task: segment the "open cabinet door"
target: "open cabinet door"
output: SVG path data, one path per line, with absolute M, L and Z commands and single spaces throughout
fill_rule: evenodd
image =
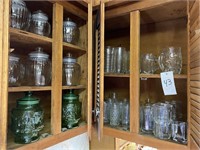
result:
M 95 48 L 96 54 L 95 65 L 96 63 L 95 70 L 96 68 L 95 73 L 95 118 L 97 126 L 98 137 L 99 141 L 102 137 L 103 133 L 103 106 L 104 88 L 104 49 L 104 14 L 105 4 L 103 3 L 101 3 L 100 7 L 99 14 L 97 14 L 96 24 L 95 31 L 95 41 L 96 45 Z
M 199 0 L 191 1 L 190 0 L 188 1 L 189 5 L 188 4 L 189 23 L 189 65 L 190 93 L 189 104 L 190 102 L 190 117 L 189 115 L 190 121 L 190 148 L 191 150 L 195 150 L 200 149 L 200 2 Z

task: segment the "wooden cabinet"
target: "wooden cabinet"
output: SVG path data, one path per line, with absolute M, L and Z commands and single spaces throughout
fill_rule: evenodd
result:
M 90 133 L 91 122 L 92 86 L 92 68 L 88 66 L 92 63 L 92 37 L 90 36 L 92 33 L 92 4 L 90 1 L 86 2 L 63 2 L 59 1 L 55 2 L 45 1 L 40 1 L 36 2 L 26 1 L 26 5 L 31 12 L 33 12 L 40 9 L 41 10 L 48 15 L 51 26 L 51 36 L 49 37 L 41 36 L 30 32 L 12 28 L 9 25 L 10 1 L 1 1 L 1 32 L 1 80 L 1 102 L 0 107 L 1 113 L 0 118 L 1 122 L 0 129 L 0 149 L 42 149 L 58 143 L 75 136 L 86 132 Z M 25 85 L 17 87 L 8 87 L 8 60 L 10 48 L 14 48 L 14 53 L 24 58 L 38 46 L 42 47 L 46 53 L 50 55 L 52 65 L 51 86 L 29 86 Z M 44 128 L 41 132 L 41 134 L 48 133 L 48 137 L 40 139 L 37 142 L 23 145 L 14 143 L 13 135 L 10 132 L 10 116 L 11 110 L 16 104 L 16 99 L 23 97 L 25 91 L 33 91 L 34 95 L 40 98 L 40 102 L 41 106 L 44 110 Z M 78 127 L 64 131 L 62 129 L 62 122 L 61 118 L 62 112 L 62 95 L 65 94 L 67 89 L 74 89 L 75 93 L 79 95 L 79 99 L 82 103 L 82 114 L 81 121 Z M 81 66 L 81 78 L 80 85 L 76 86 L 63 86 L 62 81 L 63 57 L 70 52 L 77 60 L 77 61 Z M 69 17 L 76 22 L 80 32 L 80 37 L 78 42 L 76 45 L 63 42 L 63 20 L 68 17 Z
M 102 139 L 104 134 L 106 135 L 161 149 L 199 149 L 200 145 L 199 137 L 200 118 L 199 77 L 199 38 L 200 4 L 198 0 L 190 1 L 174 1 L 176 0 L 163 1 L 155 0 L 154 2 L 146 0 L 140 1 L 99 1 L 76 1 L 72 2 L 62 1 L 53 2 L 44 0 L 36 2 L 26 1 L 28 8 L 32 11 L 40 9 L 49 15 L 52 28 L 52 37 L 44 37 L 29 32 L 11 28 L 9 26 L 9 21 L 10 5 L 9 1 L 0 1 L 0 83 L 1 87 L 0 98 L 0 149 L 42 149 L 50 146 L 85 132 L 91 133 L 92 117 L 92 94 L 95 90 L 94 96 L 96 108 L 97 121 L 99 124 L 99 135 Z M 154 137 L 141 134 L 139 122 L 140 120 L 139 114 L 140 104 L 149 98 L 154 102 L 172 99 L 181 100 L 183 104 L 183 119 L 188 122 L 188 142 L 186 145 L 158 139 Z M 10 120 L 10 111 L 15 105 L 16 99 L 22 97 L 24 91 L 33 91 L 35 95 L 41 98 L 41 104 L 45 111 L 45 129 L 41 132 L 50 134 L 51 135 L 31 144 L 23 145 L 15 144 L 9 130 Z M 51 56 L 52 64 L 52 80 L 50 86 L 39 87 L 31 86 L 8 87 L 8 60 L 10 48 L 15 48 L 14 52 L 24 57 L 38 46 L 42 46 L 46 52 Z M 178 95 L 174 96 L 164 96 L 161 88 L 160 77 L 160 70 L 151 75 L 140 74 L 140 55 L 147 52 L 159 55 L 162 49 L 168 46 L 179 46 L 182 48 L 183 66 L 181 74 L 174 76 Z M 120 97 L 125 97 L 129 99 L 130 105 L 130 125 L 128 131 L 117 129 L 104 125 L 103 120 L 103 105 L 104 99 L 113 91 L 117 91 Z M 79 95 L 83 105 L 82 110 L 82 122 L 78 127 L 62 132 L 61 123 L 62 95 L 68 89 L 74 89 Z M 123 46 L 130 51 L 130 74 L 104 74 L 104 49 L 106 45 L 117 46 Z M 81 84 L 78 86 L 62 86 L 62 64 L 63 58 L 68 52 L 72 53 L 77 59 L 82 68 L 81 73 Z M 68 16 L 77 21 L 80 32 L 80 41 L 75 45 L 63 42 L 63 20 Z M 93 15 L 99 7 L 100 13 L 100 19 L 96 31 L 96 49 L 92 51 L 92 37 Z M 92 78 L 94 78 L 95 85 L 92 89 Z M 95 69 L 92 67 L 92 63 L 96 63 Z M 97 62 L 91 61 L 94 56 Z M 91 74 L 94 69 L 95 74 Z
M 96 91 L 97 106 L 98 108 L 98 94 L 100 97 L 100 119 L 99 123 L 100 129 L 100 136 L 106 135 L 161 149 L 199 149 L 199 96 L 198 90 L 199 74 L 199 52 L 199 1 L 159 1 L 149 2 L 145 1 L 135 2 L 117 2 L 111 1 L 109 2 L 101 3 L 100 37 L 99 41 L 100 49 L 97 54 L 97 62 L 101 61 L 100 70 L 100 88 Z M 187 137 L 188 141 L 186 145 L 167 140 L 161 140 L 152 136 L 142 134 L 140 130 L 140 106 L 148 97 L 152 102 L 156 102 L 166 100 L 179 100 L 182 104 L 181 109 L 182 107 L 183 120 L 188 123 Z M 177 95 L 173 96 L 164 96 L 160 79 L 160 70 L 150 75 L 140 73 L 140 55 L 146 53 L 152 53 L 157 56 L 161 53 L 162 49 L 169 46 L 180 46 L 182 49 L 182 73 L 174 76 L 177 91 Z M 126 96 L 130 99 L 130 131 L 125 131 L 115 128 L 106 126 L 103 122 L 103 104 L 108 94 L 113 91 L 117 91 L 121 97 Z M 113 74 L 107 75 L 104 71 L 104 50 L 105 46 L 123 46 L 130 50 L 130 74 L 123 75 Z M 98 59 L 98 55 L 101 55 L 100 59 Z M 101 93 L 97 93 L 99 89 Z

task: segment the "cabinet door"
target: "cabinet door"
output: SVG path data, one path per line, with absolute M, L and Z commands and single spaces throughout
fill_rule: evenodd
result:
M 189 1 L 188 9 L 189 13 L 189 57 L 190 55 L 189 62 L 189 69 L 190 77 L 189 75 L 190 81 L 189 80 L 190 89 L 190 96 L 189 100 L 190 106 L 190 117 L 189 115 L 190 121 L 190 148 L 195 150 L 200 148 L 200 1 L 198 0 L 194 0 L 196 1 Z

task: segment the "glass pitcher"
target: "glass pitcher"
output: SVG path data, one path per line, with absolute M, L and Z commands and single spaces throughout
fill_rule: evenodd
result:
M 181 48 L 179 47 L 167 47 L 169 48 L 165 48 L 160 55 L 158 59 L 158 62 L 161 70 L 165 72 L 168 71 L 173 71 L 175 75 L 176 74 L 180 74 L 182 69 L 182 57 Z

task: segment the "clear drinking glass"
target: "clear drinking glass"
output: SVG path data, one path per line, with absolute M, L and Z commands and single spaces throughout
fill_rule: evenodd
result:
M 158 62 L 161 70 L 164 71 L 172 71 L 176 74 L 180 74 L 181 73 L 182 65 L 182 57 L 181 48 L 179 47 L 167 47 L 169 48 L 165 48 L 160 55 L 158 59 Z
M 141 61 L 140 61 L 141 63 L 140 68 L 141 66 L 140 70 L 141 68 L 141 73 L 149 74 L 153 74 L 154 72 L 158 70 L 157 58 L 151 53 L 146 53 L 148 54 L 143 54 L 141 57 Z
M 114 93 L 113 92 L 112 100 L 112 104 L 110 108 L 110 125 L 114 127 L 115 127 L 119 126 L 120 122 L 120 113 L 119 104 L 116 98 L 116 94 Z
M 130 117 L 130 107 L 129 103 L 127 99 L 124 99 L 123 101 L 121 115 L 121 121 L 123 129 L 128 130 L 129 129 Z
M 142 132 L 149 134 L 151 134 L 153 130 L 153 118 L 152 105 L 148 103 L 141 108 L 143 108 L 142 111 L 143 111 L 142 114 L 143 115 L 142 118 L 143 118 L 142 125 L 141 130 L 142 128 Z
M 187 124 L 186 122 L 178 121 L 174 121 L 171 123 L 172 139 L 172 140 L 182 143 L 186 143 L 187 141 Z
M 112 104 L 112 100 L 113 99 L 109 98 L 108 99 L 104 101 L 104 123 L 109 123 L 110 119 L 110 108 Z
M 122 65 L 122 73 L 129 73 L 130 71 L 129 67 L 130 69 L 130 51 L 126 51 L 124 48 L 123 52 Z
M 112 67 L 113 63 L 112 65 L 113 61 L 112 63 L 113 59 L 112 61 L 113 57 L 113 52 L 114 52 L 112 47 L 110 46 L 106 46 L 105 48 L 104 61 L 105 59 L 104 64 L 104 71 L 105 73 L 109 73 L 112 72 Z
M 125 51 L 125 48 L 123 47 L 117 47 L 115 48 L 116 52 L 115 66 L 116 70 L 115 68 L 116 73 L 122 73 L 122 63 L 123 51 Z

